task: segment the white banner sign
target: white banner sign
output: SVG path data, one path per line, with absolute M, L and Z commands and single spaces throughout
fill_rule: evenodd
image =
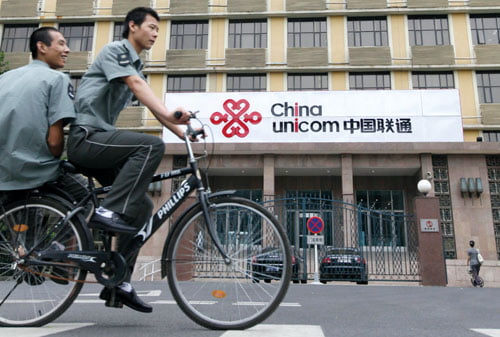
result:
M 200 111 L 197 116 L 205 124 L 210 126 L 215 143 L 278 143 L 319 142 L 463 142 L 462 123 L 458 90 L 390 90 L 368 91 L 260 92 L 188 93 L 167 93 L 164 99 L 170 110 L 180 106 L 192 111 Z M 166 143 L 179 142 L 177 137 L 165 129 L 163 138 Z

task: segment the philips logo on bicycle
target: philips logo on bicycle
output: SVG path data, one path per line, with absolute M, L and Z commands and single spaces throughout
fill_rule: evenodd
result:
M 190 184 L 185 183 L 181 185 L 181 186 L 171 197 L 163 206 L 157 213 L 158 217 L 160 220 L 182 199 L 185 195 L 189 193 L 191 189 L 189 185 Z
M 463 141 L 462 124 L 458 93 L 456 89 L 446 90 L 354 91 L 268 92 L 216 93 L 166 93 L 166 101 L 172 106 L 184 106 L 193 110 L 200 110 L 197 116 L 203 123 L 210 125 L 215 142 L 224 143 L 257 143 L 338 142 L 436 142 Z M 173 137 L 164 131 L 164 141 L 168 143 L 178 141 Z M 450 130 L 443 134 L 442 129 Z

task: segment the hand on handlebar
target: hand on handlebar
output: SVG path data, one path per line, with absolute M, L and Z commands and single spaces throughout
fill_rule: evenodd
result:
M 187 124 L 187 128 L 186 132 L 191 142 L 197 142 L 198 140 L 198 136 L 201 136 L 201 138 L 205 138 L 206 136 L 203 126 L 202 128 L 193 129 L 189 123 L 189 119 L 194 118 L 196 118 L 196 114 L 198 111 L 194 112 L 182 110 L 178 108 L 174 113 L 174 118 L 178 120 L 182 119 L 184 116 L 184 112 L 187 112 L 189 116 L 188 121 L 184 124 Z
M 174 110 L 173 115 L 173 120 L 172 120 L 174 124 L 189 124 L 189 121 L 193 115 L 192 112 L 188 111 L 181 107 L 179 107 Z

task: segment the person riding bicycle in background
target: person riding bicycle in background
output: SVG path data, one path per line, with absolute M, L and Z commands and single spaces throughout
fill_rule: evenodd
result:
M 479 250 L 476 248 L 474 248 L 475 244 L 474 240 L 470 240 L 469 243 L 470 247 L 467 252 L 468 256 L 467 261 L 467 265 L 469 265 L 474 281 L 474 285 L 478 285 L 480 284 L 479 275 L 481 265 L 478 258 Z
M 25 66 L 6 72 L 0 76 L 0 154 L 0 191 L 12 191 L 25 190 L 39 187 L 48 182 L 56 181 L 60 174 L 60 158 L 64 147 L 63 126 L 75 118 L 74 102 L 74 91 L 68 76 L 54 69 L 63 68 L 70 51 L 63 35 L 54 27 L 42 27 L 34 31 L 30 37 L 30 46 L 33 62 Z M 73 181 L 78 184 L 82 181 Z
M 119 114 L 127 105 L 133 96 L 149 108 L 159 122 L 183 140 L 183 130 L 177 124 L 188 124 L 190 115 L 183 107 L 168 111 L 164 104 L 154 93 L 145 80 L 141 72 L 144 64 L 138 55 L 144 50 L 150 50 L 158 36 L 159 15 L 152 9 L 147 7 L 137 7 L 127 13 L 124 24 L 123 40 L 110 43 L 104 47 L 82 79 L 75 99 L 76 119 L 72 124 L 68 140 L 68 157 L 71 162 L 83 168 L 104 185 L 112 185 L 112 188 L 89 221 L 89 227 L 120 233 L 118 241 L 118 252 L 137 233 L 151 215 L 154 204 L 147 195 L 147 189 L 164 153 L 164 143 L 160 137 L 123 130 L 117 130 L 114 126 Z M 133 267 L 139 251 L 128 261 L 129 271 L 127 279 L 114 290 L 119 301 L 133 309 L 143 312 L 151 312 L 153 308 L 140 299 L 130 284 Z M 108 302 L 112 294 L 109 288 L 104 288 L 99 296 Z M 173 111 L 179 111 L 183 114 L 177 119 Z

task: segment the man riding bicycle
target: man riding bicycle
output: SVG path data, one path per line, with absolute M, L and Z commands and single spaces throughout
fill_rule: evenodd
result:
M 120 112 L 125 108 L 133 96 L 149 108 L 159 122 L 182 139 L 184 131 L 176 124 L 187 124 L 191 114 L 181 108 L 174 109 L 181 112 L 179 119 L 166 108 L 162 101 L 156 97 L 141 73 L 144 64 L 138 55 L 144 50 L 149 50 L 153 45 L 158 35 L 159 16 L 152 8 L 139 7 L 130 11 L 125 18 L 123 40 L 111 43 L 105 46 L 81 81 L 75 101 L 77 116 L 71 127 L 68 142 L 68 157 L 70 161 L 81 167 L 104 185 L 113 185 L 111 190 L 90 220 L 89 227 L 119 233 L 118 251 L 130 240 L 151 215 L 153 203 L 146 193 L 152 177 L 160 163 L 164 152 L 164 142 L 158 137 L 150 135 L 116 129 L 114 125 Z M 122 303 L 135 310 L 143 312 L 152 312 L 152 307 L 142 301 L 137 295 L 129 283 L 135 262 L 138 252 L 127 262 L 130 270 L 127 279 L 115 289 L 116 298 Z M 99 297 L 107 301 L 111 298 L 111 289 L 104 288 Z

